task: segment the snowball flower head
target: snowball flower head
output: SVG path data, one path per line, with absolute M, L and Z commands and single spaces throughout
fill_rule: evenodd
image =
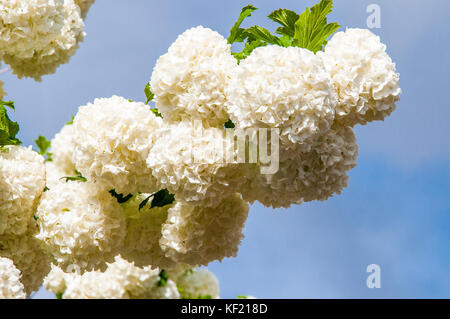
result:
M 146 164 L 147 157 L 162 124 L 162 119 L 154 115 L 148 106 L 143 103 L 131 102 L 121 97 L 113 96 L 114 97 L 96 99 L 93 104 L 81 106 L 73 122 L 73 146 L 72 161 L 79 172 L 88 179 L 100 185 L 107 190 L 115 189 L 119 193 L 125 194 L 138 192 L 151 193 L 158 190 L 151 171 Z
M 180 297 L 175 283 L 169 279 L 164 285 L 160 283 L 159 269 L 152 270 L 148 267 L 139 268 L 117 255 L 114 262 L 108 265 L 106 270 L 103 272 L 96 271 L 86 272 L 82 275 L 74 273 L 64 273 L 60 268 L 53 266 L 51 271 L 44 282 L 46 289 L 60 295 L 65 299 L 142 299 L 146 298 L 151 299 L 175 299 Z
M 55 135 L 51 142 L 52 163 L 64 174 L 61 176 L 74 176 L 76 169 L 73 163 L 71 158 L 73 150 L 74 125 L 65 125 L 60 132 Z
M 14 265 L 13 261 L 6 258 L 0 257 L 0 299 L 25 299 L 26 296 L 23 285 L 20 281 L 20 272 Z
M 62 181 L 43 194 L 36 214 L 38 223 L 40 227 L 40 232 L 36 237 L 43 242 L 44 247 L 59 265 L 64 269 L 76 268 L 82 271 L 104 267 L 105 262 L 112 260 L 122 245 L 125 234 L 125 219 L 122 208 L 111 194 L 106 191 L 97 189 L 97 185 L 87 182 L 70 181 L 68 182 Z
M 309 50 L 296 47 L 290 47 L 286 48 L 274 45 L 257 48 L 244 60 L 240 64 L 230 86 L 227 89 L 228 101 L 228 107 L 233 123 L 240 129 L 263 127 L 280 129 L 280 138 L 286 145 L 293 144 L 301 144 L 306 151 L 310 146 L 320 134 L 331 127 L 334 119 L 334 108 L 336 104 L 336 98 L 330 78 L 323 65 L 322 60 Z
M 154 68 L 151 79 L 151 88 L 155 96 L 156 105 L 166 121 L 201 120 L 204 125 L 220 127 L 228 120 L 228 116 L 225 105 L 226 100 L 225 87 L 229 84 L 233 70 L 238 66 L 236 60 L 231 54 L 231 47 L 225 38 L 218 33 L 210 29 L 200 26 L 190 29 L 181 34 L 170 47 L 167 53 L 159 58 Z
M 336 121 L 344 125 L 351 126 L 358 124 L 364 124 L 376 120 L 382 120 L 393 112 L 401 92 L 399 85 L 399 75 L 396 71 L 395 65 L 386 52 L 386 46 L 380 42 L 380 38 L 367 29 L 348 29 L 344 32 L 339 32 L 335 34 L 325 47 L 325 51 L 321 54 L 326 68 L 330 75 L 337 92 L 339 101 L 336 110 Z
M 37 230 L 36 225 L 32 222 L 27 232 L 22 235 L 0 235 L 0 257 L 11 259 L 14 263 L 15 267 L 21 272 L 21 276 L 20 280 L 24 287 L 27 297 L 34 291 L 37 291 L 42 284 L 44 278 L 50 270 L 50 260 L 48 255 L 42 250 L 39 242 L 35 237 Z
M 133 196 L 130 200 L 122 204 L 126 218 L 126 235 L 123 246 L 121 250 L 121 255 L 127 260 L 132 261 L 138 266 L 147 266 L 149 265 L 153 268 L 158 267 L 165 270 L 177 266 L 170 258 L 166 257 L 159 244 L 159 241 L 162 235 L 161 233 L 162 225 L 166 222 L 169 210 L 173 205 L 166 205 L 162 207 L 155 207 L 151 208 L 150 203 L 141 208 L 138 206 L 151 194 L 138 194 Z
M 239 194 L 234 194 L 213 205 L 207 207 L 203 202 L 196 205 L 181 202 L 177 202 L 174 207 L 170 208 L 167 221 L 162 228 L 162 236 L 160 244 L 166 255 L 178 262 L 193 265 L 206 265 L 215 260 L 221 260 L 226 257 L 236 256 L 240 244 L 243 237 L 242 230 L 248 215 L 249 208 L 248 203 L 242 200 Z
M 297 149 L 280 149 L 280 156 L 279 171 L 272 175 L 257 174 L 250 179 L 248 184 L 244 184 L 241 190 L 244 199 L 250 202 L 258 201 L 266 206 L 276 208 L 283 207 L 287 208 L 294 204 L 316 200 L 325 200 L 334 194 L 340 194 L 347 185 L 348 177 L 347 172 L 356 166 L 358 149 L 353 131 L 349 128 L 330 129 L 325 135 L 320 137 L 309 152 L 303 152 Z
M 21 146 L 5 146 L 0 152 L 0 235 L 5 234 L 13 234 L 20 235 L 25 233 L 35 210 L 39 199 L 45 187 L 45 175 L 44 158 L 37 153 L 28 148 Z
M 84 23 L 80 15 L 80 10 L 73 0 L 0 0 L 0 21 L 2 25 L 0 32 L 0 52 L 2 52 L 4 61 L 11 66 L 14 73 L 20 77 L 27 76 L 40 80 L 42 75 L 53 73 L 60 64 L 66 63 L 75 52 L 78 46 L 78 42 L 83 40 L 84 35 L 83 31 Z
M 227 160 L 227 154 L 235 155 L 234 145 L 228 142 L 224 128 L 207 128 L 189 123 L 181 122 L 181 123 L 168 125 L 163 129 L 159 139 L 154 144 L 147 159 L 147 163 L 158 183 L 160 189 L 166 188 L 175 195 L 176 200 L 191 201 L 217 202 L 236 191 L 235 189 L 246 179 L 246 165 L 237 163 L 236 159 Z
M 206 269 L 197 269 L 195 270 L 188 270 L 181 276 L 177 280 L 177 285 L 180 292 L 181 298 L 186 299 L 195 299 L 209 297 L 207 298 L 215 299 L 219 298 L 219 283 L 217 278 L 213 273 Z

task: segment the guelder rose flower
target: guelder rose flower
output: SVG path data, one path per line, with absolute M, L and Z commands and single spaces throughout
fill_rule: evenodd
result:
M 323 65 L 322 60 L 309 50 L 296 47 L 290 47 L 286 48 L 274 45 L 256 48 L 251 55 L 240 63 L 229 87 L 227 87 L 228 107 L 232 120 L 237 127 L 242 129 L 262 127 L 267 128 L 280 128 L 280 140 L 287 146 L 297 144 L 307 151 L 319 135 L 330 128 L 334 119 L 334 109 L 337 101 L 330 78 Z
M 38 203 L 38 201 L 45 187 L 45 175 L 44 158 L 37 153 L 28 148 L 21 146 L 7 146 L 0 151 L 0 235 L 5 234 L 13 234 L 20 235 L 25 233 Z
M 162 119 L 154 115 L 148 106 L 143 103 L 131 102 L 121 97 L 113 96 L 114 97 L 96 99 L 93 104 L 81 106 L 73 121 L 73 144 L 72 161 L 79 172 L 89 180 L 98 184 L 106 190 L 114 189 L 119 193 L 125 194 L 138 192 L 151 193 L 159 190 L 150 170 L 145 163 L 162 124 Z
M 395 108 L 401 92 L 399 85 L 399 75 L 396 71 L 394 63 L 386 52 L 386 46 L 380 42 L 380 38 L 366 29 L 348 29 L 344 32 L 339 32 L 335 34 L 325 47 L 325 52 L 321 53 L 325 66 L 331 77 L 338 95 L 339 102 L 336 108 L 336 121 L 342 125 L 351 126 L 362 124 L 376 120 L 384 120 Z
M 52 162 L 54 166 L 64 174 L 59 177 L 64 176 L 74 176 L 76 169 L 71 159 L 74 147 L 73 139 L 74 135 L 74 125 L 65 125 L 60 132 L 55 135 L 51 142 L 51 146 Z
M 100 268 L 104 267 L 105 263 L 112 260 L 116 256 L 125 236 L 125 217 L 121 207 L 108 191 L 98 189 L 96 184 L 86 182 L 70 181 L 68 182 L 63 181 L 55 185 L 43 195 L 36 214 L 40 230 L 36 237 L 41 240 L 44 247 L 59 265 L 63 268 L 69 269 L 74 267 L 82 271 Z
M 11 259 L 17 269 L 21 272 L 21 276 L 20 280 L 24 287 L 27 296 L 29 296 L 32 291 L 37 291 L 42 284 L 44 278 L 50 270 L 50 261 L 49 257 L 41 248 L 39 241 L 34 237 L 37 231 L 35 223 L 30 223 L 30 227 L 26 233 L 22 235 L 0 235 L 0 257 Z
M 213 273 L 206 269 L 198 269 L 194 270 L 188 270 L 181 276 L 177 280 L 177 285 L 179 289 L 180 293 L 180 297 L 184 299 L 197 299 L 203 297 L 207 297 L 213 299 L 219 298 L 219 283 L 217 278 Z
M 226 100 L 225 87 L 229 84 L 233 70 L 238 66 L 236 60 L 231 54 L 231 47 L 223 36 L 210 29 L 200 26 L 188 30 L 181 34 L 165 54 L 158 59 L 151 78 L 151 88 L 155 96 L 156 105 L 166 121 L 182 121 L 201 120 L 205 126 L 221 127 L 228 120 L 228 116 L 225 105 Z
M 176 200 L 191 201 L 201 201 L 205 203 L 216 203 L 225 197 L 236 192 L 236 188 L 246 180 L 246 173 L 247 165 L 239 164 L 236 159 L 227 160 L 227 154 L 235 154 L 234 145 L 227 142 L 224 128 L 206 128 L 189 123 L 182 122 L 165 126 L 150 152 L 146 163 L 152 171 L 160 189 L 166 188 L 175 195 Z
M 175 282 L 169 278 L 164 284 L 160 284 L 160 270 L 147 267 L 140 268 L 118 256 L 117 255 L 114 262 L 107 265 L 107 269 L 103 272 L 96 271 L 86 272 L 82 275 L 74 273 L 65 273 L 57 267 L 53 265 L 52 270 L 45 280 L 44 284 L 46 288 L 56 294 L 60 294 L 65 299 L 171 299 L 180 298 Z
M 196 205 L 180 202 L 176 202 L 175 206 L 169 209 L 168 218 L 162 229 L 162 237 L 160 240 L 160 244 L 166 255 L 178 262 L 193 265 L 206 265 L 215 260 L 221 260 L 226 257 L 236 256 L 240 244 L 243 237 L 242 230 L 248 215 L 249 208 L 248 203 L 241 199 L 240 194 L 234 194 L 215 204 L 208 206 L 204 203 L 200 203 Z
M 26 296 L 23 285 L 20 281 L 20 272 L 14 265 L 13 261 L 6 258 L 0 257 L 0 299 L 25 299 Z
M 164 270 L 177 266 L 170 258 L 166 257 L 159 244 L 159 241 L 162 235 L 161 233 L 162 225 L 166 222 L 169 210 L 173 205 L 166 205 L 162 207 L 155 207 L 151 208 L 150 203 L 139 209 L 140 203 L 151 194 L 136 194 L 133 198 L 122 204 L 126 218 L 126 235 L 123 246 L 121 250 L 121 255 L 126 259 L 133 262 L 138 266 L 145 266 L 158 267 Z
M 83 30 L 84 23 L 80 15 L 80 10 L 73 0 L 0 0 L 0 22 L 2 26 L 0 33 L 0 47 L 5 63 L 10 65 L 14 73 L 21 77 L 28 76 L 40 81 L 42 75 L 53 73 L 60 64 L 67 63 L 78 47 L 78 42 L 82 41 L 84 36 Z
M 250 179 L 248 184 L 244 184 L 241 190 L 244 199 L 250 202 L 258 201 L 266 206 L 275 208 L 282 207 L 289 207 L 294 204 L 316 200 L 325 200 L 334 194 L 340 194 L 343 188 L 347 186 L 348 177 L 347 172 L 356 166 L 356 161 L 358 153 L 358 149 L 353 131 L 349 128 L 330 129 L 325 135 L 320 137 L 309 152 L 303 152 L 297 149 L 292 150 L 282 149 L 280 153 L 280 163 L 278 172 L 272 175 L 265 175 L 257 174 Z

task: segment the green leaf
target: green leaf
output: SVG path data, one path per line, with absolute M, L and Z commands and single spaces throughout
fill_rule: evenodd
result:
M 55 294 L 56 299 L 63 299 L 63 293 L 60 292 L 58 293 Z
M 71 120 L 68 122 L 64 124 L 66 125 L 72 125 L 74 120 L 74 116 L 72 114 L 71 116 Z
M 139 205 L 139 211 L 146 206 L 148 202 L 150 199 L 154 194 L 153 194 L 151 195 L 150 195 L 142 201 Z
M 299 17 L 299 15 L 293 11 L 286 9 L 277 9 L 267 16 L 272 20 L 282 25 L 281 27 L 277 28 L 276 33 L 287 36 L 293 39 L 295 32 L 295 24 Z
M 332 35 L 341 26 L 336 23 L 327 24 L 327 15 L 332 12 L 333 4 L 332 0 L 321 0 L 321 2 L 310 8 L 312 9 L 307 8 L 299 17 L 295 24 L 294 45 L 300 47 L 305 48 L 315 53 L 321 50 L 325 44 L 326 45 L 328 37 Z
M 19 126 L 17 122 L 12 122 L 8 116 L 6 106 L 14 110 L 14 102 L 10 101 L 6 102 L 0 100 L 0 146 L 13 145 L 19 145 L 23 142 L 16 138 L 16 136 L 19 131 Z
M 212 299 L 212 296 L 210 295 L 201 295 L 197 296 L 197 299 Z
M 151 204 L 151 208 L 156 207 L 162 207 L 173 203 L 175 199 L 174 195 L 170 193 L 167 189 L 162 189 L 154 194 L 154 197 Z
M 87 182 L 87 180 L 86 178 L 82 176 L 80 172 L 76 171 L 77 176 L 68 176 L 62 177 L 59 179 L 64 179 L 67 181 L 65 182 L 72 181 L 76 181 Z
M 280 45 L 284 47 L 289 47 L 293 46 L 293 38 L 290 37 L 286 35 L 284 35 L 280 38 L 279 39 Z
M 232 44 L 236 42 L 243 42 L 245 38 L 244 33 L 245 29 L 240 28 L 241 24 L 242 24 L 243 20 L 251 15 L 253 11 L 257 10 L 257 8 L 251 5 L 246 5 L 248 6 L 243 7 L 240 14 L 238 19 L 231 29 L 230 34 L 227 40 L 228 44 Z
M 131 194 L 129 194 L 125 196 L 116 192 L 115 189 L 113 189 L 108 192 L 114 197 L 115 197 L 119 204 L 124 203 L 131 199 L 134 196 Z
M 14 102 L 12 101 L 0 101 L 0 105 L 3 106 L 9 107 L 10 108 L 14 110 L 15 110 Z
M 258 47 L 266 46 L 268 44 L 261 40 L 257 40 L 250 43 L 248 42 L 245 43 L 245 46 L 242 52 L 234 53 L 231 54 L 238 60 L 238 63 L 240 63 L 240 61 L 246 58 L 250 55 L 252 51 Z
M 151 108 L 150 110 L 156 115 L 154 116 L 161 117 L 162 119 L 162 114 L 158 112 L 158 109 L 156 108 Z
M 164 269 L 160 271 L 159 275 L 159 279 L 157 283 L 157 286 L 160 287 L 165 287 L 169 278 L 169 277 L 166 271 Z
M 243 295 L 239 295 L 238 294 L 237 299 L 247 299 L 247 296 Z
M 258 40 L 271 44 L 279 45 L 279 38 L 273 35 L 266 29 L 262 27 L 258 26 L 253 26 L 249 28 L 248 27 L 245 31 L 246 36 L 247 34 L 248 42 L 258 41 Z
M 139 206 L 139 211 L 146 206 L 150 199 L 151 198 L 153 197 L 150 207 L 150 208 L 157 207 L 162 207 L 173 203 L 175 199 L 175 196 L 168 191 L 167 189 L 163 189 L 150 195 L 141 202 Z
M 51 146 L 51 141 L 49 141 L 43 136 L 41 135 L 37 138 L 39 139 L 34 140 L 35 143 L 39 150 L 39 154 L 44 156 L 46 157 L 46 161 L 52 161 L 52 153 L 48 152 L 48 150 Z
M 224 128 L 235 128 L 235 125 L 231 120 L 230 118 L 225 124 L 224 122 Z
M 150 88 L 150 83 L 148 82 L 145 87 L 144 91 L 146 98 L 146 104 L 148 104 L 152 99 L 153 101 L 154 95 Z

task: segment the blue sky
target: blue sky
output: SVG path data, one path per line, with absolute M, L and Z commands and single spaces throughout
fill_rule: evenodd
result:
M 416 1 L 406 0 L 386 1 L 337 0 L 331 19 L 346 27 L 366 27 L 366 5 L 375 3 L 381 6 L 381 29 L 373 29 L 387 46 L 401 76 L 402 98 L 395 113 L 385 121 L 356 128 L 360 154 L 357 167 L 351 171 L 349 186 L 342 194 L 327 201 L 310 203 L 285 209 L 273 210 L 257 204 L 253 205 L 245 230 L 245 238 L 237 257 L 209 265 L 221 280 L 221 297 L 234 297 L 239 294 L 249 294 L 263 298 L 410 298 L 414 297 L 433 298 L 450 297 L 450 278 L 447 271 L 450 265 L 450 205 L 448 199 L 450 192 L 450 128 L 449 49 L 450 21 L 448 17 L 450 2 L 445 0 Z M 17 109 L 13 116 L 21 125 L 20 138 L 28 145 L 40 134 L 52 137 L 79 107 L 97 97 L 108 97 L 115 94 L 136 100 L 144 100 L 143 89 L 150 76 L 156 60 L 185 29 L 199 25 L 209 27 L 226 36 L 242 6 L 251 3 L 260 9 L 246 23 L 274 28 L 265 16 L 273 10 L 283 7 L 298 11 L 316 2 L 311 0 L 281 1 L 199 1 L 97 0 L 89 12 L 86 22 L 87 37 L 70 63 L 60 67 L 55 74 L 44 77 L 40 84 L 31 80 L 19 80 L 9 73 L 0 75 L 10 99 L 15 100 Z M 366 266 L 373 263 L 381 265 L 381 289 L 366 288 Z M 35 297 L 51 297 L 48 293 L 41 291 Z

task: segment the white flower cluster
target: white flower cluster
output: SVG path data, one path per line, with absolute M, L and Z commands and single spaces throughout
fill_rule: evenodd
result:
M 73 121 L 71 148 L 72 162 L 78 171 L 89 180 L 99 184 L 106 190 L 114 189 L 119 193 L 133 193 L 138 192 L 151 193 L 157 191 L 156 181 L 153 177 L 151 169 L 146 165 L 147 158 L 162 125 L 162 119 L 154 115 L 148 106 L 143 103 L 131 102 L 121 97 L 114 96 L 110 98 L 96 99 L 93 104 L 81 106 Z M 60 154 L 67 154 L 65 150 Z
M 26 296 L 23 285 L 20 281 L 21 276 L 20 272 L 14 265 L 13 261 L 6 258 L 0 257 L 0 299 L 25 299 Z
M 5 234 L 9 234 L 22 235 L 27 231 L 28 225 L 41 195 L 45 187 L 45 175 L 44 158 L 29 148 L 18 146 L 4 147 L 0 152 L 0 235 Z
M 246 180 L 246 165 L 239 164 L 236 160 L 230 161 L 225 160 L 225 154 L 235 154 L 234 145 L 227 142 L 224 129 L 211 127 L 207 128 L 189 123 L 182 122 L 175 124 L 170 124 L 164 127 L 159 139 L 155 141 L 147 160 L 147 164 L 151 169 L 155 178 L 158 182 L 159 188 L 166 188 L 175 195 L 177 199 L 190 202 L 215 203 L 235 192 L 236 188 Z
M 113 263 L 108 264 L 107 268 L 104 272 L 96 271 L 86 272 L 82 275 L 75 273 L 66 273 L 61 269 L 53 265 L 51 270 L 44 282 L 46 289 L 65 299 L 176 299 L 180 297 L 175 282 L 169 278 L 162 283 L 159 269 L 151 269 L 147 267 L 140 268 L 118 256 L 117 256 Z
M 282 47 L 274 45 L 255 49 L 250 56 L 241 62 L 231 83 L 227 90 L 229 101 L 228 107 L 232 121 L 241 129 L 261 127 L 280 129 L 280 138 L 286 147 L 295 144 L 308 152 L 318 136 L 331 127 L 334 119 L 334 109 L 337 101 L 330 78 L 323 65 L 322 60 L 311 51 L 296 47 Z
M 31 221 L 28 231 L 24 234 L 19 236 L 15 235 L 0 235 L 0 257 L 11 259 L 14 263 L 15 267 L 20 270 L 22 275 L 20 279 L 25 289 L 27 296 L 32 292 L 38 290 L 42 283 L 50 268 L 50 260 L 48 255 L 41 249 L 40 242 L 34 237 L 37 231 L 36 226 Z
M 235 257 L 237 253 L 240 243 L 243 237 L 242 230 L 248 215 L 249 208 L 248 203 L 241 199 L 240 194 L 234 194 L 214 205 L 209 206 L 202 204 L 195 204 L 177 202 L 174 207 L 169 209 L 167 221 L 162 227 L 162 236 L 160 244 L 166 255 L 172 257 L 175 261 L 192 265 L 206 265 L 215 260 L 221 260 L 225 257 Z
M 0 22 L 2 26 L 0 30 L 0 51 L 4 62 L 10 65 L 13 71 L 19 78 L 26 77 L 31 77 L 40 82 L 42 75 L 54 73 L 59 64 L 67 63 L 73 54 L 74 55 L 85 35 L 83 31 L 84 27 L 83 16 L 93 1 L 56 0 L 0 0 Z M 82 6 L 82 12 L 77 4 Z
M 38 242 L 34 237 L 36 231 L 33 216 L 45 186 L 45 175 L 44 158 L 29 148 L 18 146 L 4 146 L 0 150 L 0 257 L 11 259 L 15 266 L 22 274 L 20 280 L 24 290 L 27 295 L 39 288 L 49 268 L 49 258 L 41 249 Z
M 66 269 L 76 268 L 84 271 L 93 269 L 104 268 L 106 262 L 111 261 L 117 255 L 125 237 L 125 216 L 119 203 L 106 191 L 99 189 L 94 183 L 75 181 L 62 181 L 44 193 L 36 213 L 37 219 L 40 231 L 37 236 L 43 243 L 45 248 L 60 266 Z
M 52 271 L 45 281 L 46 288 L 65 298 L 219 298 L 218 280 L 209 271 L 192 269 L 228 257 L 236 256 L 251 203 L 258 201 L 269 207 L 284 207 L 312 200 L 325 200 L 347 187 L 348 173 L 356 164 L 358 150 L 352 126 L 383 119 L 393 111 L 400 94 L 399 77 L 380 39 L 366 30 L 350 29 L 333 37 L 322 53 L 315 54 L 305 49 L 270 45 L 255 49 L 248 58 L 237 64 L 225 39 L 210 29 L 195 27 L 182 34 L 156 64 L 150 82 L 159 113 L 145 104 L 120 97 L 100 98 L 80 108 L 72 123 L 65 126 L 52 140 L 51 151 L 53 159 L 44 164 L 43 157 L 24 147 L 4 147 L 0 154 L 0 257 L 10 258 L 22 274 L 21 281 L 27 294 L 38 288 L 52 263 Z M 267 176 L 259 169 L 262 162 L 240 163 L 238 149 L 223 126 L 230 126 L 230 119 L 240 134 L 248 129 L 279 129 L 279 136 L 278 171 Z M 65 21 L 58 4 L 81 19 L 79 8 L 68 10 L 74 0 L 43 2 L 35 0 L 25 4 L 17 0 L 8 3 L 20 19 L 10 22 L 11 28 L 26 25 L 21 14 L 35 15 L 30 10 L 43 10 L 38 18 L 56 28 Z M 24 28 L 22 46 L 11 40 L 15 58 L 44 58 L 46 53 L 31 44 L 29 32 L 38 32 Z M 82 10 L 87 10 L 93 1 L 75 1 Z M 42 48 L 50 48 L 47 37 L 40 36 Z M 13 17 L 8 10 L 3 17 Z M 38 240 L 43 250 L 37 247 Z
M 243 184 L 240 190 L 244 199 L 252 202 L 256 200 L 267 206 L 275 207 L 288 207 L 292 204 L 299 204 L 306 201 L 325 200 L 334 194 L 340 194 L 347 185 L 347 172 L 355 166 L 358 152 L 356 141 L 351 126 L 377 120 L 382 120 L 394 110 L 401 91 L 399 87 L 399 76 L 395 71 L 395 65 L 385 51 L 386 47 L 381 43 L 379 38 L 367 30 L 357 29 L 349 29 L 333 36 L 323 51 L 315 55 L 310 51 L 295 47 L 266 46 L 255 49 L 238 67 L 231 83 L 226 90 L 228 101 L 228 111 L 233 122 L 239 129 L 256 128 L 278 128 L 280 133 L 279 154 L 279 171 L 271 175 L 262 175 L 257 172 Z
M 325 200 L 334 194 L 340 194 L 343 188 L 347 186 L 348 177 L 346 173 L 356 166 L 358 149 L 353 131 L 349 128 L 340 128 L 336 130 L 332 129 L 318 139 L 311 151 L 303 152 L 299 149 L 290 150 L 282 149 L 280 153 L 279 171 L 273 175 L 262 175 L 257 173 L 247 184 L 243 184 L 242 192 L 244 199 L 250 202 L 257 200 L 264 205 L 276 208 L 281 207 L 288 207 L 292 204 L 300 204 L 304 202 L 316 200 Z
M 214 274 L 208 270 L 203 268 L 199 269 L 192 269 L 185 271 L 182 275 L 178 277 L 177 282 L 177 286 L 180 293 L 180 297 L 184 299 L 193 299 L 204 298 L 215 299 L 219 298 L 219 284 L 218 280 Z
M 341 125 L 350 126 L 357 124 L 364 124 L 376 120 L 382 120 L 393 112 L 401 92 L 399 85 L 399 76 L 395 69 L 395 65 L 385 51 L 387 46 L 380 42 L 380 38 L 366 29 L 347 29 L 346 31 L 336 33 L 328 43 L 324 51 L 321 55 L 328 73 L 331 77 L 337 93 L 339 101 L 336 110 L 336 122 Z
M 75 166 L 72 162 L 72 156 L 74 145 L 73 139 L 75 130 L 73 125 L 65 125 L 55 136 L 51 141 L 51 147 L 52 161 L 45 164 L 52 164 L 53 168 L 60 171 L 61 176 L 73 176 L 76 170 Z
M 210 29 L 200 26 L 188 30 L 181 34 L 170 47 L 167 53 L 160 57 L 157 62 L 151 77 L 151 87 L 155 96 L 155 101 L 158 108 L 165 120 L 178 122 L 182 121 L 201 120 L 205 126 L 209 125 L 219 127 L 228 120 L 228 113 L 225 106 L 227 98 L 225 93 L 225 89 L 230 81 L 234 70 L 237 66 L 237 62 L 231 54 L 231 47 L 223 36 Z

